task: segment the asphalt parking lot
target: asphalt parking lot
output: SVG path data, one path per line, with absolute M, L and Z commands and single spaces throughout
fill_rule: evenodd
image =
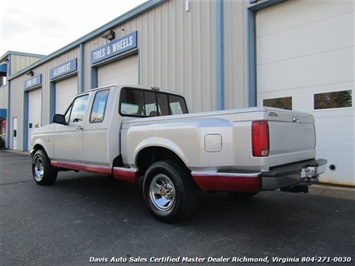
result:
M 308 194 L 297 194 L 274 191 L 260 193 L 253 198 L 241 200 L 231 198 L 227 193 L 212 193 L 199 192 L 197 208 L 192 217 L 183 223 L 170 225 L 160 223 L 152 219 L 145 207 L 141 193 L 141 184 L 130 184 L 115 180 L 110 177 L 87 173 L 60 172 L 56 184 L 49 186 L 39 186 L 32 180 L 29 156 L 7 151 L 0 151 L 0 226 L 0 266 L 27 265 L 107 265 L 120 264 L 139 265 L 143 264 L 156 265 L 196 264 L 203 265 L 261 265 L 268 264 L 274 265 L 287 264 L 327 265 L 355 263 L 355 188 L 346 188 L 315 185 Z

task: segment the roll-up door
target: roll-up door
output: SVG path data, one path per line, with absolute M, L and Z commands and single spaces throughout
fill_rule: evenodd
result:
M 352 95 L 354 91 L 354 72 L 353 63 L 355 59 L 353 44 L 354 11 L 352 1 L 317 1 L 299 0 L 297 1 L 287 1 L 257 12 L 256 18 L 257 98 L 258 105 L 272 105 L 312 113 L 316 119 L 317 135 L 317 156 L 328 160 L 328 171 L 320 177 L 322 182 L 349 185 L 355 185 L 355 152 L 353 143 L 355 139 L 355 113 L 352 101 Z
M 73 100 L 75 95 L 78 93 L 78 84 L 77 77 L 75 76 L 70 78 L 56 82 L 56 88 L 55 107 L 55 112 L 57 113 L 64 114 L 69 105 Z
M 98 85 L 99 87 L 107 85 L 118 84 L 127 84 L 138 85 L 139 80 L 138 79 L 138 57 L 136 54 L 135 56 L 131 56 L 121 60 L 113 62 L 104 66 L 98 68 Z
M 32 148 L 30 143 L 33 131 L 35 128 L 39 128 L 41 125 L 41 112 L 42 102 L 41 89 L 37 89 L 29 92 L 28 93 L 28 145 L 28 151 Z

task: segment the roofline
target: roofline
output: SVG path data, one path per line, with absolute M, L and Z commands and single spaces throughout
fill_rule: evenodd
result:
M 3 55 L 0 57 L 0 61 L 1 61 L 5 60 L 7 56 L 11 55 L 24 56 L 40 58 L 46 57 L 47 55 L 38 54 L 22 52 L 16 51 L 10 51 L 12 50 L 8 51 Z
M 120 24 L 122 24 L 142 14 L 169 0 L 149 0 L 127 12 L 98 28 L 94 30 L 73 42 L 48 55 L 36 62 L 22 70 L 18 72 L 12 76 L 8 77 L 8 80 L 11 80 L 25 73 L 29 70 L 33 68 L 37 67 L 67 51 L 77 47 L 81 44 L 86 42 L 100 35 L 104 32 Z

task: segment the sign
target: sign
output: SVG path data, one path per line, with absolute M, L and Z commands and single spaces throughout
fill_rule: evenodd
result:
M 51 80 L 67 74 L 73 72 L 77 70 L 77 58 L 73 59 L 50 70 L 50 78 Z
M 91 52 L 91 63 L 96 63 L 103 60 L 122 53 L 135 48 L 137 47 L 137 31 L 134 32 L 122 37 L 115 41 L 113 41 L 106 45 L 100 47 L 96 49 Z
M 42 84 L 42 74 L 40 74 L 38 75 L 33 77 L 29 79 L 24 82 L 24 89 L 26 90 L 28 89 L 39 85 Z

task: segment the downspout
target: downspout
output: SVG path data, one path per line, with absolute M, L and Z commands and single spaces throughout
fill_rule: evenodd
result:
M 6 137 L 7 139 L 6 144 L 6 148 L 9 149 L 10 149 L 10 143 L 12 134 L 11 133 L 11 111 L 11 82 L 8 78 L 9 77 L 11 76 L 11 55 L 8 55 L 8 60 L 9 60 L 7 65 L 7 79 L 8 95 L 7 115 L 6 128 L 7 133 L 6 131 L 7 136 Z
M 247 18 L 247 31 L 248 53 L 248 107 L 253 107 L 257 106 L 256 99 L 257 99 L 256 94 L 256 88 L 257 84 L 256 79 L 256 37 L 255 16 L 255 12 L 253 10 L 249 9 L 248 9 Z
M 216 110 L 224 110 L 224 34 L 223 11 L 223 0 L 217 0 L 216 3 L 216 64 L 217 62 L 216 69 L 216 77 L 217 81 L 216 92 L 217 93 L 216 98 Z
M 85 91 L 84 80 L 85 61 L 85 57 L 84 46 L 82 42 L 80 45 L 80 69 L 78 73 L 79 73 L 79 93 L 83 92 Z

